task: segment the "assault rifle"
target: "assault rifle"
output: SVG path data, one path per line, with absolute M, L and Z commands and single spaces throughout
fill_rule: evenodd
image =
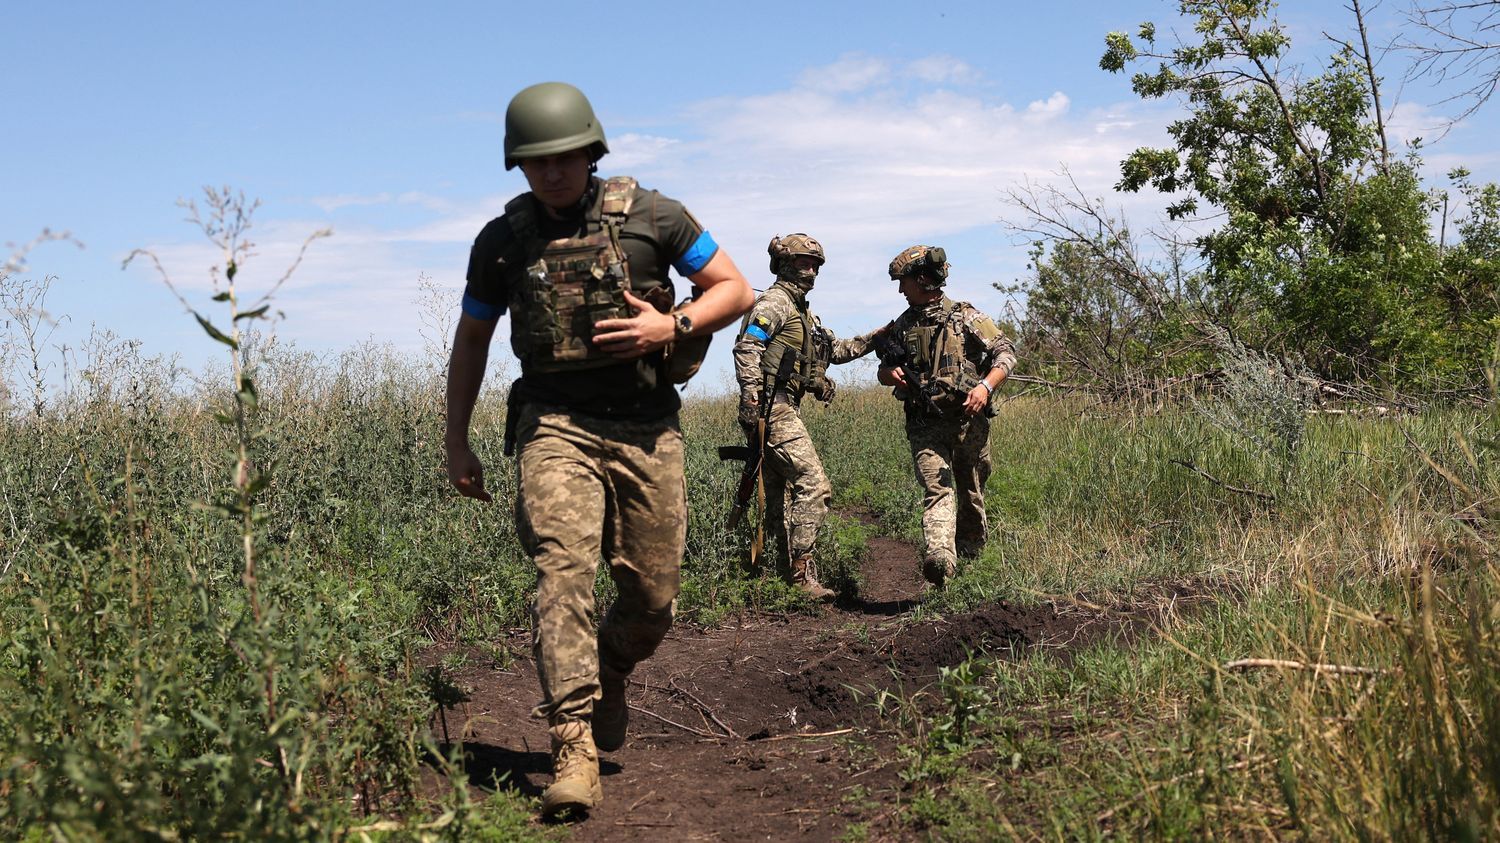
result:
M 717 451 L 721 461 L 734 460 L 743 460 L 745 464 L 736 491 L 732 508 L 726 522 L 726 528 L 731 531 L 737 527 L 749 505 L 751 497 L 760 489 L 760 498 L 764 498 L 763 466 L 771 415 L 776 391 L 785 383 L 794 370 L 796 362 L 795 355 L 784 352 L 772 381 L 762 390 L 760 412 L 754 434 L 745 446 L 720 446 Z M 752 558 L 760 555 L 752 548 Z
M 907 348 L 900 342 L 894 339 L 885 331 L 875 334 L 875 349 L 883 366 L 901 368 L 907 385 L 905 389 L 907 405 L 914 405 L 919 412 L 931 418 L 939 418 L 945 415 L 935 398 L 943 394 L 943 388 L 914 366 Z

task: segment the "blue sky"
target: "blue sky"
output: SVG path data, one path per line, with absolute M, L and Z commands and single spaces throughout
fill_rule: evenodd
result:
M 903 306 L 883 272 L 890 255 L 916 241 L 945 245 L 954 264 L 953 293 L 999 315 L 1006 303 L 989 285 L 1022 275 L 1026 248 L 1002 227 L 1005 190 L 1028 179 L 1048 183 L 1065 166 L 1089 194 L 1108 198 L 1120 158 L 1136 145 L 1162 143 L 1171 106 L 1134 100 L 1126 79 L 1097 69 L 1105 33 L 1150 20 L 1171 24 L 1175 5 L 1163 2 L 910 2 L 707 4 L 650 2 L 488 3 L 75 3 L 8 3 L 0 11 L 7 56 L 0 92 L 7 114 L 0 140 L 0 241 L 26 241 L 44 227 L 70 230 L 86 248 L 49 243 L 30 254 L 28 276 L 56 275 L 48 311 L 67 316 L 52 341 L 80 347 L 93 325 L 141 340 L 146 354 L 178 354 L 194 368 L 216 351 L 145 265 L 121 271 L 120 260 L 136 246 L 153 249 L 190 299 L 207 308 L 208 266 L 219 260 L 173 203 L 225 184 L 262 200 L 251 237 L 260 247 L 241 278 L 251 290 L 277 279 L 307 233 L 332 227 L 279 297 L 279 337 L 310 351 L 336 351 L 370 338 L 416 354 L 423 350 L 423 277 L 453 318 L 471 238 L 525 183 L 502 167 L 503 110 L 511 94 L 530 83 L 556 79 L 578 84 L 591 98 L 612 141 L 603 174 L 628 174 L 681 200 L 713 231 L 758 288 L 767 284 L 765 244 L 773 234 L 805 231 L 821 239 L 830 255 L 812 302 L 841 335 L 876 326 Z M 1494 106 L 1427 148 L 1431 173 L 1464 163 L 1486 180 L 1500 179 Z M 1328 52 L 1320 33 L 1353 35 L 1342 3 L 1289 3 L 1280 13 L 1309 59 Z M 1392 121 L 1402 137 L 1434 135 L 1441 93 L 1411 82 Z M 724 337 L 692 392 L 717 392 L 726 381 L 729 341 Z M 1389 0 L 1372 15 L 1375 41 L 1388 41 L 1405 7 Z M 1110 197 L 1130 218 L 1153 221 L 1160 199 Z M 1405 68 L 1405 57 L 1391 54 L 1380 67 L 1394 90 Z

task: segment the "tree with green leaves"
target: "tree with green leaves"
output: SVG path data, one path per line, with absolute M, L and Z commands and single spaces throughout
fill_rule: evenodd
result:
M 1349 6 L 1358 40 L 1338 42 L 1323 66 L 1310 73 L 1293 60 L 1291 40 L 1269 0 L 1181 0 L 1178 10 L 1194 24 L 1191 39 L 1162 45 L 1155 24 L 1142 24 L 1135 34 L 1109 33 L 1100 67 L 1113 73 L 1140 66 L 1131 78 L 1132 90 L 1144 99 L 1177 99 L 1187 114 L 1169 125 L 1172 147 L 1136 149 L 1123 162 L 1117 189 L 1133 193 L 1149 187 L 1170 196 L 1169 217 L 1213 226 L 1194 241 L 1204 260 L 1205 315 L 1253 346 L 1299 353 L 1324 377 L 1375 381 L 1395 386 L 1432 388 L 1463 379 L 1471 361 L 1456 353 L 1450 316 L 1440 305 L 1441 261 L 1427 221 L 1434 205 L 1420 182 L 1416 146 L 1404 158 L 1390 154 L 1377 74 L 1358 0 Z

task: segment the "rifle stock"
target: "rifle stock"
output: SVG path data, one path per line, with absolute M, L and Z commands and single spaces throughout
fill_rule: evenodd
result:
M 755 433 L 748 437 L 747 446 L 720 446 L 717 451 L 721 461 L 734 460 L 743 460 L 745 464 L 738 483 L 731 510 L 726 520 L 726 529 L 732 531 L 738 526 L 749 506 L 749 502 L 759 487 L 763 499 L 762 475 L 764 458 L 775 392 L 791 374 L 795 361 L 791 355 L 784 355 L 772 381 L 762 390 L 760 412 Z M 758 547 L 752 547 L 752 560 L 757 560 L 759 555 Z M 757 546 L 761 538 L 757 535 Z

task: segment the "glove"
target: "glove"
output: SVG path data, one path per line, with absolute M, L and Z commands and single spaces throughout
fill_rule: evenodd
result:
M 836 383 L 824 375 L 820 375 L 810 381 L 809 391 L 816 399 L 827 404 L 832 402 L 836 393 Z
M 760 414 L 760 409 L 757 401 L 742 399 L 739 406 L 738 420 L 742 426 L 752 429 L 756 427 Z

